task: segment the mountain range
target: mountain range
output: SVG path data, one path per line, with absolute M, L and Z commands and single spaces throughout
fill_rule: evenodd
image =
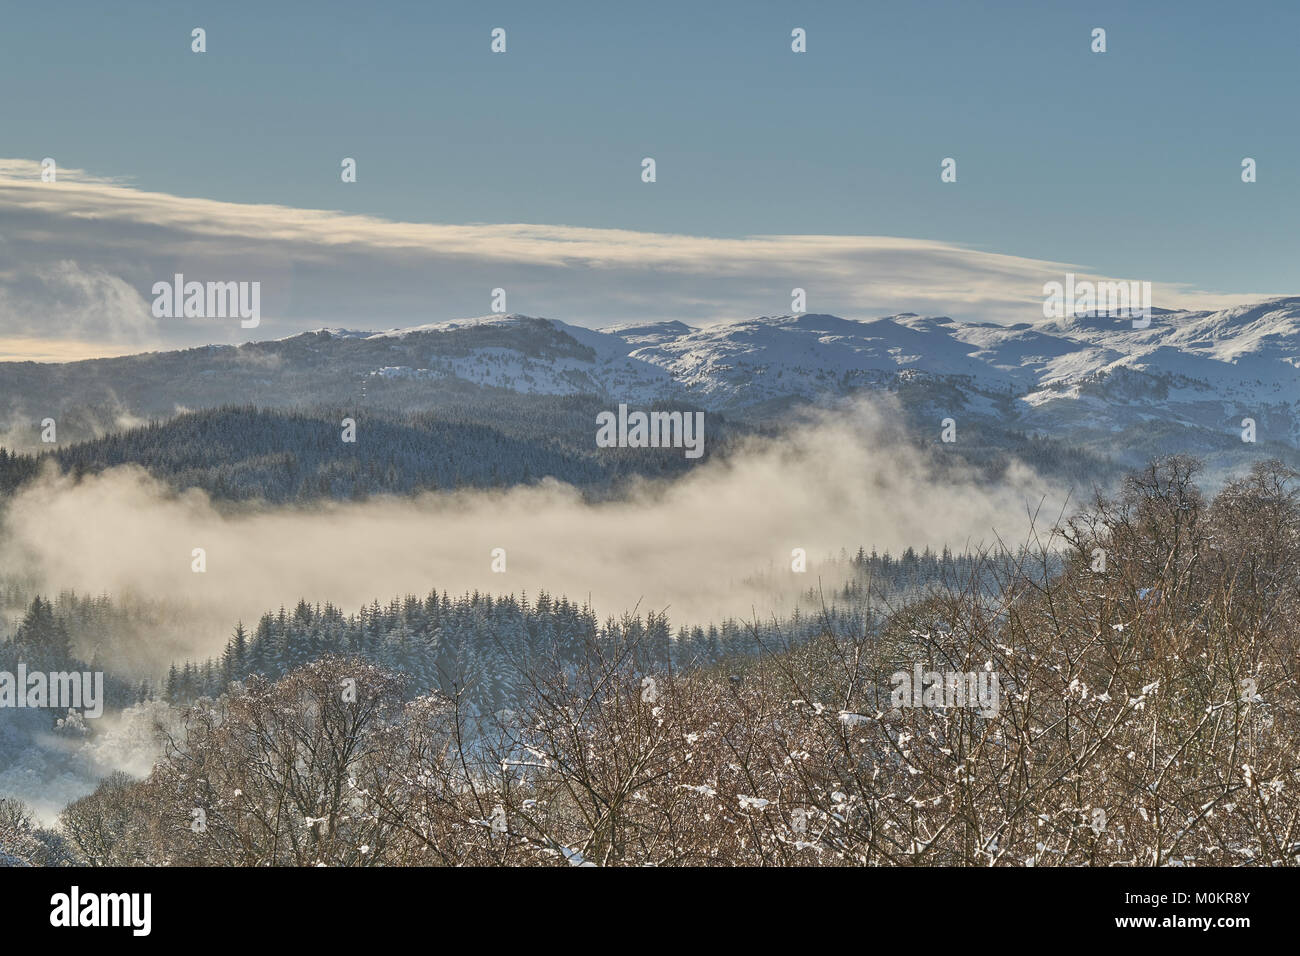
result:
M 0 434 L 36 428 L 44 416 L 66 419 L 76 437 L 183 411 L 239 403 L 270 407 L 376 407 L 414 411 L 473 406 L 491 396 L 587 396 L 634 405 L 671 401 L 760 422 L 794 404 L 826 401 L 864 391 L 892 393 L 918 422 L 947 417 L 1065 441 L 1127 463 L 1157 451 L 1185 450 L 1230 462 L 1265 453 L 1288 458 L 1300 441 L 1300 307 L 1300 296 L 1210 312 L 1154 310 L 1149 327 L 1136 330 L 1130 320 L 1093 315 L 1006 325 L 903 313 L 864 321 L 816 313 L 765 317 L 694 327 L 676 320 L 591 328 L 513 313 L 382 331 L 320 329 L 276 340 L 58 364 L 0 363 Z M 1243 419 L 1254 421 L 1255 445 L 1242 441 Z

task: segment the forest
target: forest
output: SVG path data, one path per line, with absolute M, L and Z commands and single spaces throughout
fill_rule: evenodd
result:
M 937 574 L 902 601 L 881 601 L 868 586 L 853 613 L 812 614 L 803 627 L 739 625 L 746 646 L 712 648 L 710 632 L 647 618 L 598 625 L 591 611 L 562 598 L 414 597 L 353 615 L 305 605 L 265 617 L 248 633 L 238 625 L 224 655 L 169 675 L 169 718 L 159 721 L 160 756 L 145 776 L 113 773 L 46 824 L 12 799 L 0 806 L 0 850 L 16 863 L 108 865 L 1090 865 L 1280 865 L 1300 858 L 1300 474 L 1277 462 L 1262 464 L 1208 496 L 1198 486 L 1199 462 L 1177 455 L 1157 460 L 1041 534 L 1040 547 L 971 555 L 915 555 L 888 561 L 904 583 Z M 997 672 L 1003 698 L 994 715 L 959 707 L 891 708 L 888 675 L 915 664 L 938 670 Z M 497 675 L 471 666 L 478 645 L 521 663 L 511 687 L 474 691 Z M 65 643 L 44 602 L 35 609 L 43 642 Z M 849 559 L 865 579 L 883 570 L 884 558 L 862 552 Z M 479 638 L 452 649 L 443 633 L 477 631 Z M 29 647 L 37 625 L 20 628 Z
M 183 414 L 38 453 L 12 453 L 0 447 L 0 494 L 11 493 L 36 476 L 46 461 L 75 478 L 127 464 L 136 464 L 178 489 L 200 488 L 219 501 L 262 501 L 275 504 L 322 499 L 358 499 L 376 495 L 531 484 L 550 477 L 596 494 L 609 494 L 629 477 L 675 477 L 693 464 L 669 449 L 595 449 L 592 439 L 597 411 L 605 406 L 596 400 L 553 399 L 554 407 L 500 425 L 491 415 L 461 416 L 452 413 L 368 411 L 337 409 L 281 410 L 236 405 Z M 709 453 L 724 453 L 737 427 L 720 416 L 709 416 L 707 423 Z M 345 418 L 354 424 L 355 441 L 343 441 Z M 592 424 L 590 428 L 575 428 L 573 415 Z M 566 427 L 554 428 L 555 416 L 565 416 Z
M 178 490 L 199 488 L 218 501 L 283 503 L 362 499 L 377 495 L 531 484 L 549 478 L 580 488 L 590 500 L 614 497 L 636 479 L 674 479 L 708 458 L 726 458 L 748 438 L 772 434 L 775 426 L 765 418 L 705 413 L 704 458 L 695 461 L 670 448 L 597 448 L 595 441 L 597 414 L 608 409 L 608 400 L 595 396 L 531 396 L 529 405 L 504 392 L 497 401 L 479 399 L 463 405 L 451 403 L 434 411 L 397 411 L 384 407 L 279 409 L 240 404 L 183 413 L 78 441 L 62 442 L 40 452 L 0 449 L 0 505 L 49 465 L 74 478 L 133 463 Z M 1041 474 L 1071 482 L 1111 484 L 1122 472 L 1116 464 L 1059 440 L 973 420 L 963 423 L 962 442 L 947 448 L 948 468 L 973 470 L 990 482 L 1000 479 L 1014 460 L 1031 466 Z M 915 397 L 919 404 L 904 411 L 912 442 L 938 441 L 939 414 L 929 397 Z M 355 443 L 342 440 L 344 418 L 355 422 Z M 694 406 L 664 401 L 647 408 L 688 411 Z

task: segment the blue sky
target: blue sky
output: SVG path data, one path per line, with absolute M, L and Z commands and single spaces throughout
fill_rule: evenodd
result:
M 160 194 L 348 212 L 422 223 L 537 223 L 709 236 L 830 234 L 927 238 L 997 253 L 1085 265 L 1097 272 L 1225 293 L 1275 293 L 1295 290 L 1300 137 L 1294 116 L 1300 5 L 1289 3 L 826 2 L 554 3 L 127 2 L 8 5 L 0 43 L 0 156 L 58 162 Z M 358 183 L 341 184 L 338 164 L 345 155 L 358 159 Z M 938 163 L 950 155 L 958 162 L 958 183 L 941 184 Z M 208 53 L 190 53 L 190 29 L 207 29 Z M 508 53 L 489 52 L 489 31 L 507 29 Z M 641 157 L 657 159 L 658 183 L 640 182 Z M 1240 182 L 1243 156 L 1258 160 L 1259 182 Z M 790 30 L 807 29 L 808 53 L 791 53 Z M 1093 27 L 1107 29 L 1108 53 L 1089 51 Z

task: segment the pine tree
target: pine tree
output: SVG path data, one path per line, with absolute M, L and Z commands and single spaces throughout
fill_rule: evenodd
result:
M 164 699 L 171 704 L 179 704 L 180 680 L 178 669 L 175 663 L 171 663 L 164 688 Z
M 247 676 L 246 665 L 248 650 L 248 637 L 240 620 L 224 652 L 222 663 L 224 679 L 227 684 L 233 681 L 242 680 Z
M 62 621 L 55 617 L 52 603 L 36 596 L 13 637 L 13 643 L 27 653 L 31 662 L 58 666 L 71 660 L 71 643 L 67 630 Z

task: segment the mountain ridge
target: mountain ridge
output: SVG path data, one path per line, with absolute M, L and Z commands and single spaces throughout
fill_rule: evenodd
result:
M 98 413 L 101 432 L 107 415 L 130 421 L 235 402 L 281 407 L 315 405 L 433 409 L 454 402 L 488 401 L 491 395 L 596 396 L 608 402 L 645 405 L 670 401 L 727 413 L 761 416 L 792 402 L 821 403 L 867 390 L 902 396 L 921 419 L 987 420 L 1022 432 L 1086 443 L 1140 444 L 1141 431 L 1177 426 L 1203 432 L 1192 450 L 1214 449 L 1239 438 L 1244 419 L 1254 420 L 1260 441 L 1300 447 L 1300 297 L 1283 297 L 1217 311 L 1153 310 L 1149 328 L 1134 328 L 1130 320 L 1091 315 L 1004 325 L 903 312 L 864 320 L 817 313 L 766 316 L 695 326 L 674 319 L 590 327 L 516 313 L 475 317 L 377 331 L 325 328 L 237 346 L 214 346 L 53 365 L 0 362 L 0 436 L 48 416 Z

